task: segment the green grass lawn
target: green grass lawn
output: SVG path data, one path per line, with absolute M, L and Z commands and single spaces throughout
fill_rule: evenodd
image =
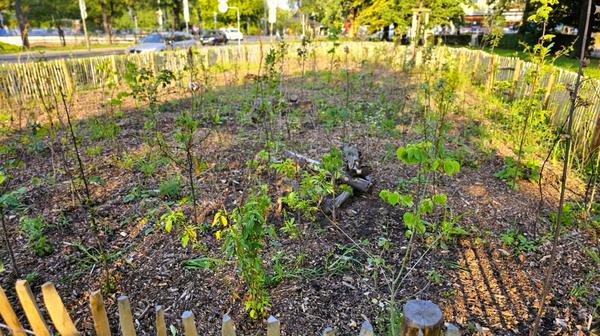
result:
M 0 54 L 12 53 L 27 52 L 32 52 L 55 51 L 66 51 L 83 50 L 87 48 L 85 44 L 70 45 L 64 46 L 41 46 L 43 45 L 34 46 L 27 50 L 21 49 L 20 47 L 0 42 Z M 125 47 L 129 44 L 91 44 L 90 49 Z
M 562 56 L 555 60 L 554 65 L 563 69 L 569 70 L 570 71 L 577 72 L 579 64 L 578 59 L 571 57 L 566 56 Z M 530 57 L 526 52 L 509 49 L 495 48 L 492 53 L 502 56 L 513 57 L 518 57 L 523 60 L 528 61 Z M 590 63 L 584 70 L 584 75 L 593 78 L 600 79 L 600 59 L 590 59 Z M 492 52 L 492 51 L 491 48 L 484 48 L 484 50 L 488 52 Z M 480 49 L 476 48 L 468 47 L 471 49 Z

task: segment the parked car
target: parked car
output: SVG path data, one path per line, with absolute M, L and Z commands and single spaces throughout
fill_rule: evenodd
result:
M 133 53 L 152 52 L 183 48 L 188 48 L 195 45 L 196 42 L 191 35 L 183 32 L 175 32 L 170 34 L 162 33 L 153 33 L 143 38 L 135 45 L 127 49 L 129 53 Z
M 221 31 L 217 30 L 206 30 L 202 35 L 200 39 L 201 44 L 204 45 L 211 45 L 226 44 L 228 43 L 228 39 L 225 33 Z
M 243 33 L 238 30 L 237 28 L 230 27 L 228 28 L 222 28 L 221 31 L 224 32 L 228 40 L 235 41 L 242 41 L 244 37 L 243 38 Z

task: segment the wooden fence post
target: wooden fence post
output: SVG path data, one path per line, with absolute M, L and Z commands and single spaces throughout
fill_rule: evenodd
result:
M 361 330 L 359 336 L 374 336 L 374 331 L 372 326 L 369 321 L 364 321 L 361 327 Z
M 156 335 L 159 336 L 167 336 L 167 332 L 165 319 L 164 314 L 164 310 L 161 305 L 157 305 L 155 309 L 156 315 Z
M 267 336 L 280 336 L 281 331 L 280 330 L 280 321 L 272 315 L 268 317 L 267 324 Z
M 90 293 L 90 308 L 97 336 L 111 336 L 111 333 L 108 319 L 107 314 L 102 296 L 100 290 Z
M 187 336 L 198 336 L 196 325 L 194 318 L 193 312 L 189 311 L 185 311 L 181 316 L 184 329 L 184 335 Z
M 12 307 L 3 289 L 0 286 L 0 315 L 5 324 L 6 324 L 12 333 L 12 335 L 19 336 L 27 336 L 24 329 Z
M 495 75 L 496 61 L 497 55 L 493 54 L 488 65 L 487 75 L 486 88 L 486 93 L 488 93 L 492 91 L 495 80 Z
M 443 315 L 439 307 L 431 301 L 419 300 L 410 300 L 403 306 L 403 319 L 401 336 L 442 336 Z
M 27 281 L 25 280 L 18 280 L 16 283 L 16 290 L 19 300 L 31 327 L 33 331 L 36 336 L 50 336 L 50 332 L 46 323 L 42 315 L 38 305 L 35 300 L 35 298 Z
M 136 334 L 135 328 L 132 315 L 130 302 L 127 296 L 122 295 L 117 300 L 118 304 L 119 320 L 122 336 L 135 336 Z
M 47 282 L 41 286 L 42 290 L 44 304 L 57 331 L 63 336 L 75 336 L 80 335 L 69 315 L 69 314 L 53 283 Z
M 556 76 L 554 71 L 553 70 L 550 74 L 548 81 L 545 88 L 543 103 L 543 109 L 547 108 L 547 107 L 552 90 L 554 85 L 555 79 Z
M 478 52 L 477 50 L 475 62 L 472 71 L 472 75 L 471 73 L 472 80 L 475 80 L 475 76 L 478 72 L 478 68 L 480 63 L 480 60 L 482 56 L 482 52 L 479 50 Z
M 512 86 L 511 97 L 514 98 L 517 89 L 517 85 L 521 76 L 521 70 L 523 62 L 521 59 L 517 59 L 514 69 L 512 80 Z
M 223 318 L 222 323 L 221 335 L 224 336 L 235 336 L 236 334 L 235 330 L 235 326 L 232 319 L 231 318 L 228 314 L 225 314 Z
M 60 60 L 61 67 L 65 81 L 67 92 L 70 94 L 74 92 L 74 84 L 73 79 L 69 70 L 66 60 L 64 58 Z

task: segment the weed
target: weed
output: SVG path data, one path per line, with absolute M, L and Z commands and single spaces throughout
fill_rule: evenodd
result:
M 35 253 L 37 255 L 41 257 L 49 255 L 54 251 L 54 247 L 45 233 L 48 228 L 48 224 L 45 218 L 41 216 L 31 217 L 25 216 L 20 218 L 20 230 L 26 235 L 30 247 Z
M 165 179 L 160 182 L 159 187 L 159 193 L 161 197 L 173 199 L 179 195 L 181 191 L 181 175 L 171 175 Z

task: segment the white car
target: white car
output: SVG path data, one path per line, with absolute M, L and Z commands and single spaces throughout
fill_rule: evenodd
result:
M 225 29 L 226 28 L 221 29 L 225 34 L 228 40 L 239 41 L 237 40 L 242 41 L 243 39 L 243 33 L 238 30 L 237 28 L 230 27 Z
M 175 32 L 170 34 L 164 33 L 153 33 L 140 40 L 139 43 L 127 49 L 129 53 L 155 52 L 181 48 L 188 48 L 195 45 L 196 43 L 195 39 L 189 34 L 182 32 Z

